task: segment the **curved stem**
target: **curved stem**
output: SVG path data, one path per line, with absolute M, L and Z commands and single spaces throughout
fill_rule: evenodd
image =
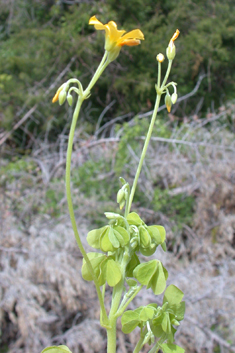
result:
M 126 302 L 122 303 L 121 304 L 117 312 L 116 311 L 116 316 L 118 317 L 122 315 L 125 310 L 131 302 L 143 287 L 143 285 L 142 285 L 140 286 L 139 286 L 131 296 Z
M 172 64 L 172 60 L 169 60 L 168 65 L 167 71 L 165 75 L 164 79 L 161 86 L 161 89 L 163 89 L 169 76 L 171 69 Z
M 70 183 L 71 179 L 71 160 L 73 144 L 74 135 L 77 121 L 81 106 L 83 102 L 83 98 L 79 97 L 77 102 L 73 116 L 69 137 L 67 152 L 66 167 L 66 190 L 68 206 L 71 221 L 76 241 L 81 252 L 87 264 L 89 270 L 92 276 L 95 285 L 99 300 L 102 313 L 102 317 L 105 325 L 108 325 L 108 319 L 99 285 L 91 264 L 91 263 L 83 246 L 78 232 L 75 218 L 72 200 Z
M 88 86 L 84 92 L 84 96 L 88 95 L 90 91 L 97 81 L 100 76 L 108 65 L 109 63 L 110 62 L 106 61 L 108 54 L 108 53 L 109 52 L 105 51 L 104 55 L 93 77 Z
M 134 350 L 133 353 L 139 353 L 144 344 L 145 334 L 146 336 L 147 331 L 146 327 L 143 333 L 142 331 L 142 333 L 139 340 L 136 345 Z
M 157 94 L 157 96 L 154 109 L 149 128 L 145 141 L 144 145 L 140 159 L 138 167 L 136 173 L 134 181 L 132 187 L 129 201 L 128 210 L 128 214 L 130 211 L 133 199 L 137 184 L 138 180 L 143 164 L 144 160 L 147 150 L 152 133 L 156 118 L 159 105 L 160 104 L 161 94 Z

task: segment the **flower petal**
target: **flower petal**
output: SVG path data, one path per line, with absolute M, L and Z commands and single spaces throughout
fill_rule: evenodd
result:
M 138 29 L 134 29 L 136 30 L 133 30 L 127 33 L 123 36 L 122 35 L 122 40 L 127 39 L 135 39 L 144 40 L 144 36 L 142 32 Z
M 96 17 L 97 16 L 92 16 L 89 21 L 90 26 L 91 25 L 94 25 L 95 27 L 95 29 L 100 30 L 104 30 L 106 29 L 104 24 L 101 23 Z
M 126 31 L 124 30 L 118 30 L 117 28 L 117 24 L 113 21 L 111 21 L 106 25 L 109 29 L 109 34 L 111 43 L 112 42 L 117 42 Z
M 121 43 L 117 44 L 122 47 L 123 46 L 125 45 L 130 46 L 136 46 L 140 44 L 141 43 L 140 40 L 136 39 L 126 39 L 119 42 Z
M 60 87 L 57 91 L 52 100 L 52 103 L 56 103 L 54 102 L 58 101 L 60 92 L 62 91 L 63 87 Z

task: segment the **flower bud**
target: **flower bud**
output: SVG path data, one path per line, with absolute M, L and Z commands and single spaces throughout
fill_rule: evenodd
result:
M 163 62 L 165 58 L 163 54 L 161 53 L 159 53 L 156 58 L 158 62 L 162 63 Z
M 122 187 L 118 192 L 117 195 L 117 203 L 121 203 L 123 200 L 125 196 L 125 192 Z
M 170 113 L 172 104 L 171 98 L 169 94 L 166 94 L 165 97 L 165 103 L 168 113 Z
M 71 105 L 72 107 L 73 99 L 72 95 L 68 93 L 67 97 L 67 101 L 70 107 Z
M 174 42 L 171 40 L 166 50 L 166 54 L 169 61 L 170 60 L 172 61 L 174 59 L 176 52 Z
M 171 97 L 171 100 L 172 104 L 175 104 L 177 100 L 178 96 L 176 93 L 173 93 Z
M 178 37 L 180 33 L 178 29 L 177 29 L 173 36 L 172 37 L 167 48 L 166 53 L 168 60 L 172 60 L 171 61 L 174 59 L 176 52 L 176 51 L 175 47 L 174 42 Z
M 59 105 L 61 105 L 65 102 L 67 94 L 68 93 L 64 90 L 62 90 L 59 94 Z

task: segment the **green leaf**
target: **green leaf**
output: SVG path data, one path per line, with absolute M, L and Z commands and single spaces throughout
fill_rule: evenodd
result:
M 110 226 L 109 225 L 101 235 L 100 238 L 100 248 L 103 252 L 107 252 L 109 251 L 113 252 L 115 249 L 109 239 L 109 230 Z
M 106 230 L 108 226 L 106 226 L 101 228 L 92 230 L 87 234 L 87 241 L 90 246 L 96 249 L 100 249 L 100 235 Z
M 133 287 L 137 285 L 137 281 L 131 278 L 127 279 L 126 278 L 126 283 L 131 287 Z
M 184 353 L 185 351 L 184 349 L 174 344 L 170 343 L 164 343 L 160 345 L 159 345 L 163 352 L 164 353 Z
M 120 247 L 120 243 L 115 235 L 112 227 L 110 225 L 109 230 L 108 236 L 110 241 L 114 248 L 118 248 Z
M 175 318 L 179 321 L 183 320 L 185 312 L 185 302 L 181 302 L 180 304 L 170 306 L 170 309 L 174 312 Z
M 140 246 L 144 248 L 148 248 L 149 247 L 151 243 L 151 239 L 150 235 L 146 229 L 145 227 L 141 226 L 139 227 L 140 241 Z
M 149 248 L 145 249 L 145 248 L 140 247 L 140 249 L 139 249 L 141 253 L 145 256 L 150 256 L 154 254 L 156 250 L 157 245 L 151 244 Z
M 93 253 L 88 253 L 87 255 L 91 263 L 93 269 L 98 279 L 100 272 L 100 264 L 107 258 L 106 255 L 92 252 Z M 82 272 L 82 276 L 85 280 L 89 281 L 93 281 L 92 276 L 88 268 L 86 261 L 83 258 L 83 263 L 81 271 Z
M 66 346 L 64 345 L 60 345 L 58 346 L 51 346 L 44 349 L 43 349 L 41 353 L 69 353 L 67 352 L 71 353 L 70 349 Z
M 151 237 L 153 240 L 157 245 L 161 244 L 164 240 L 162 242 L 162 238 L 159 230 L 157 226 L 155 225 L 151 225 L 153 226 L 148 226 L 148 230 L 151 236 Z
M 138 256 L 134 253 L 131 258 L 131 259 L 128 264 L 126 268 L 126 277 L 132 277 L 134 276 L 133 273 L 134 270 L 140 263 Z
M 126 229 L 122 228 L 124 227 L 119 226 L 115 226 L 114 228 L 114 232 L 121 245 L 121 246 L 125 246 L 129 241 L 130 240 L 130 236 Z M 117 235 L 116 233 L 117 231 Z M 119 234 L 119 238 L 118 236 Z
M 151 260 L 151 261 L 144 263 L 140 264 L 134 269 L 133 274 L 136 279 L 143 285 L 147 285 L 149 289 L 149 285 L 150 281 L 151 280 L 157 269 L 158 263 L 157 265 L 157 260 Z
M 151 287 L 155 295 L 161 294 L 165 289 L 166 285 L 166 278 L 163 266 L 161 262 L 157 260 L 155 260 L 157 263 L 157 267 L 155 273 L 147 287 L 147 288 Z
M 164 252 L 165 250 L 165 253 L 167 249 L 166 248 L 166 243 L 164 241 L 161 245 L 161 246 Z
M 163 331 L 167 333 L 168 334 L 172 333 L 171 332 L 171 324 L 169 316 L 169 313 L 165 312 L 163 315 L 162 323 L 162 327 Z
M 122 327 L 122 329 L 123 333 L 127 334 L 133 331 L 138 325 L 140 321 L 139 318 L 139 313 L 135 311 L 129 310 L 125 312 L 124 313 L 121 319 Z
M 118 264 L 112 259 L 108 259 L 106 273 L 106 279 L 109 286 L 113 287 L 119 283 L 122 277 L 120 268 L 119 264 Z
M 169 285 L 166 290 L 164 296 L 163 303 L 168 302 L 171 306 L 177 304 L 175 305 L 180 304 L 184 296 L 184 294 L 179 288 L 174 285 Z
M 143 224 L 144 223 L 141 219 L 137 213 L 133 212 L 132 212 L 128 214 L 127 219 L 127 220 L 130 225 L 134 225 L 139 226 Z
M 145 308 L 144 306 L 140 313 L 139 318 L 141 321 L 145 322 L 149 320 L 153 320 L 152 319 L 154 315 L 154 311 L 155 312 L 153 308 L 149 307 L 146 306 Z

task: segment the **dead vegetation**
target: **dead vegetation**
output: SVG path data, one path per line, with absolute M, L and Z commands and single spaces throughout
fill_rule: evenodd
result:
M 144 170 L 141 177 L 145 191 L 151 201 L 153 185 L 160 182 L 171 195 L 193 195 L 195 203 L 192 225 L 183 224 L 181 228 L 177 228 L 175 220 L 145 207 L 135 206 L 148 223 L 159 223 L 166 226 L 169 251 L 165 254 L 160 251 L 155 255 L 162 260 L 169 273 L 168 284 L 174 283 L 184 291 L 186 303 L 186 317 L 181 326 L 177 336 L 178 342 L 190 353 L 235 352 L 235 175 L 234 106 L 231 105 L 219 113 L 201 121 L 196 119 L 184 123 L 181 128 L 173 128 L 171 137 L 153 138 Z M 1 194 L 0 281 L 0 304 L 1 348 L 12 353 L 38 353 L 46 346 L 54 344 L 66 344 L 74 353 L 105 352 L 106 339 L 103 331 L 99 326 L 99 314 L 95 292 L 92 284 L 82 281 L 80 270 L 82 260 L 74 238 L 66 208 L 66 200 L 64 196 L 62 176 L 64 172 L 65 150 L 63 141 L 59 150 L 53 152 L 47 147 L 35 150 L 31 158 L 36 162 L 36 167 L 21 174 L 14 173 L 14 178 L 8 180 L 6 172 L 2 173 Z M 103 136 L 101 140 L 81 139 L 78 133 L 73 158 L 73 168 L 80 166 L 89 159 L 90 153 L 115 158 L 119 136 L 113 133 L 108 139 Z M 84 244 L 86 234 L 92 222 L 90 215 L 95 213 L 100 204 L 94 197 L 86 198 L 76 186 L 74 192 L 74 203 L 78 205 L 76 212 L 77 221 Z M 123 336 L 119 325 L 118 340 L 118 353 L 131 352 L 136 341 L 136 331 L 128 337 Z M 55 203 L 59 211 L 55 218 L 53 211 L 53 203 L 46 208 L 39 208 L 43 205 L 48 187 L 56 192 L 63 191 L 58 203 L 56 198 Z M 156 300 L 148 290 L 135 300 L 137 305 L 142 305 Z M 111 170 L 101 176 L 108 183 L 115 173 Z M 133 169 L 138 161 L 132 157 Z M 56 177 L 56 182 L 51 183 L 52 177 Z M 107 292 L 107 308 L 109 304 L 109 297 Z M 1 161 L 3 167 L 7 164 Z

